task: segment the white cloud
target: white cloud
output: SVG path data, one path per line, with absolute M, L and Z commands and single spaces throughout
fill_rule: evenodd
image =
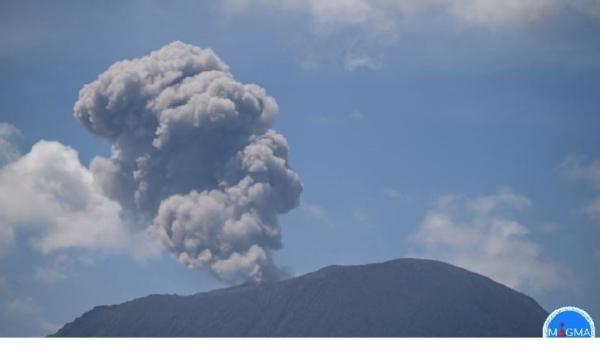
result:
M 531 204 L 526 197 L 504 190 L 494 194 L 470 199 L 449 195 L 439 198 L 433 208 L 427 212 L 419 228 L 409 239 L 412 244 L 416 256 L 441 260 L 472 270 L 514 288 L 542 289 L 546 287 L 558 285 L 561 267 L 542 259 L 539 245 L 530 239 L 530 230 L 516 217 Z
M 600 196 L 598 197 L 597 197 L 589 203 L 584 207 L 584 213 L 585 213 L 589 216 L 596 219 L 600 219 Z
M 568 156 L 560 166 L 561 173 L 568 179 L 585 181 L 594 187 L 600 190 L 600 160 L 587 160 L 583 157 L 572 156 Z
M 371 212 L 367 209 L 361 208 L 357 208 L 352 211 L 352 218 L 358 223 L 367 223 L 371 218 Z
M 49 263 L 37 266 L 34 271 L 33 278 L 36 281 L 48 284 L 52 284 L 63 280 L 68 278 L 73 272 L 74 260 L 67 255 L 61 254 L 52 259 Z
M 582 157 L 568 156 L 560 166 L 561 174 L 568 179 L 586 182 L 595 192 L 596 197 L 584 206 L 582 211 L 591 218 L 600 221 L 600 160 L 587 160 Z
M 314 117 L 310 119 L 311 122 L 319 124 L 342 124 L 358 122 L 362 121 L 366 118 L 365 114 L 358 110 L 353 110 L 347 114 L 339 115 L 333 115 Z
M 548 233 L 552 233 L 557 231 L 561 229 L 561 226 L 558 224 L 554 222 L 544 222 L 540 224 L 539 224 L 537 228 L 540 232 Z
M 344 63 L 345 69 L 350 72 L 357 71 L 355 70 L 363 69 L 378 70 L 382 65 L 381 60 L 364 53 L 359 54 L 352 54 L 347 56 Z
M 31 243 L 35 250 L 44 254 L 73 248 L 85 249 L 119 251 L 141 257 L 158 253 L 142 234 L 131 233 L 132 227 L 121 219 L 121 209 L 118 203 L 105 197 L 94 181 L 92 173 L 79 162 L 77 151 L 58 142 L 40 141 L 32 147 L 30 152 L 0 168 L 0 223 L 0 246 L 12 246 L 17 232 L 29 234 Z
M 12 126 L 0 123 L 0 153 L 6 161 L 0 165 L 0 257 L 9 249 L 14 247 L 18 235 L 23 237 L 22 241 L 29 243 L 32 250 L 22 256 L 21 263 L 32 263 L 33 273 L 21 279 L 46 283 L 56 283 L 72 275 L 78 263 L 82 263 L 104 253 L 117 253 L 129 255 L 138 260 L 160 254 L 160 248 L 143 229 L 138 229 L 121 218 L 121 208 L 119 204 L 103 195 L 90 170 L 79 162 L 77 151 L 58 142 L 38 141 L 27 154 L 20 156 L 13 142 L 20 137 L 20 132 Z M 46 321 L 39 305 L 29 296 L 23 293 L 22 286 L 0 275 L 0 336 L 33 336 L 52 333 L 58 329 L 57 325 Z M 34 253 L 43 255 L 44 263 L 33 262 L 36 258 L 27 259 Z
M 363 120 L 365 117 L 363 113 L 357 110 L 355 110 L 351 112 L 348 117 L 350 120 L 359 121 L 359 120 Z
M 514 24 L 520 22 L 529 22 L 541 19 L 552 14 L 561 4 L 561 0 L 505 0 L 501 1 L 493 0 L 464 0 L 453 2 L 449 4 L 451 12 L 457 19 L 468 22 L 484 25 Z
M 388 198 L 394 200 L 401 201 L 408 200 L 409 196 L 396 189 L 392 188 L 385 188 L 382 192 L 383 195 Z
M 5 278 L 0 276 L 0 337 L 9 336 L 13 337 L 18 336 L 39 336 L 40 334 L 49 334 L 55 332 L 59 327 L 45 320 L 40 308 L 31 297 L 18 293 L 15 285 Z
M 595 0 L 434 0 L 332 0 L 325 1 L 317 0 L 289 0 L 285 1 L 269 0 L 250 1 L 246 0 L 228 0 L 223 2 L 223 9 L 228 13 L 239 13 L 251 7 L 268 7 L 287 12 L 299 13 L 309 17 L 314 30 L 321 33 L 328 33 L 339 28 L 359 26 L 369 30 L 381 33 L 390 33 L 398 30 L 400 22 L 421 18 L 425 14 L 433 12 L 446 14 L 458 22 L 471 23 L 486 26 L 504 25 L 541 20 L 556 14 L 559 10 L 570 9 L 589 15 L 595 16 L 600 14 L 600 3 Z
M 320 206 L 316 204 L 306 203 L 301 203 L 300 209 L 304 214 L 306 216 L 311 219 L 319 221 L 331 226 L 333 225 L 329 217 L 324 209 Z
M 530 200 L 523 196 L 515 194 L 508 190 L 499 190 L 496 194 L 487 196 L 481 196 L 467 202 L 467 207 L 468 209 L 480 214 L 489 214 L 496 210 L 505 209 L 523 210 L 530 206 L 531 204 Z
M 303 58 L 298 61 L 304 69 L 312 71 L 317 70 L 324 66 L 340 66 L 350 72 L 360 69 L 380 69 L 383 65 L 381 50 L 394 45 L 403 37 L 413 37 L 412 29 L 424 23 L 449 23 L 461 30 L 471 30 L 480 33 L 482 29 L 493 32 L 503 30 L 513 31 L 520 28 L 538 24 L 543 21 L 549 21 L 564 12 L 575 12 L 585 16 L 600 17 L 600 3 L 596 0 L 326 0 L 256 0 L 227 0 L 220 3 L 226 15 L 239 15 L 246 11 L 272 10 L 294 17 L 299 17 L 309 33 L 314 36 L 309 47 L 303 47 Z M 318 45 L 319 40 L 326 44 Z
M 18 149 L 15 144 L 16 140 L 20 139 L 22 136 L 20 131 L 12 125 L 5 123 L 0 122 L 0 166 L 12 161 L 19 157 L 19 153 Z

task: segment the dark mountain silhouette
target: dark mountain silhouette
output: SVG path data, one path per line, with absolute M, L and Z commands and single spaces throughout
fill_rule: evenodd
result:
M 355 266 L 330 266 L 305 275 L 273 283 L 249 284 L 187 296 L 167 295 L 152 295 L 117 305 L 96 307 L 62 328 L 54 336 L 192 337 L 197 336 L 220 337 L 240 337 L 247 336 L 266 337 L 395 336 L 428 337 L 433 336 L 453 337 L 506 336 L 516 337 L 541 336 L 542 326 L 547 313 L 531 298 L 485 277 L 451 265 L 436 261 L 416 259 L 399 259 L 383 263 Z

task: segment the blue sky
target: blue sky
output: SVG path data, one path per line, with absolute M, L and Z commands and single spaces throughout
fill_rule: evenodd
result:
M 600 261 L 600 40 L 600 4 L 596 1 L 523 1 L 514 6 L 486 0 L 402 2 L 353 1 L 291 1 L 282 5 L 269 1 L 196 2 L 112 1 L 99 3 L 67 1 L 4 1 L 0 7 L 0 121 L 21 130 L 14 142 L 23 155 L 40 139 L 57 141 L 76 150 L 82 164 L 87 167 L 94 156 L 109 156 L 110 145 L 88 132 L 72 114 L 81 86 L 94 80 L 116 61 L 144 56 L 175 40 L 213 50 L 228 65 L 237 82 L 260 84 L 278 102 L 280 112 L 274 128 L 286 137 L 290 147 L 289 162 L 304 184 L 300 206 L 281 217 L 283 247 L 274 254 L 277 264 L 296 275 L 331 264 L 359 264 L 409 256 L 437 258 L 477 271 L 532 295 L 547 311 L 563 305 L 578 305 L 600 319 L 600 275 L 596 267 Z M 96 305 L 115 303 L 153 293 L 189 294 L 225 285 L 202 269 L 188 269 L 166 253 L 140 259 L 120 250 L 80 247 L 42 253 L 31 246 L 36 227 L 18 228 L 14 242 L 0 253 L 0 305 L 6 315 L 0 315 L 0 335 L 44 335 Z

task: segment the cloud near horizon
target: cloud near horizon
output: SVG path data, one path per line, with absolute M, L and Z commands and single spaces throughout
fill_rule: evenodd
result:
M 546 288 L 559 286 L 563 272 L 562 267 L 543 259 L 540 246 L 529 238 L 531 232 L 518 218 L 519 214 L 532 204 L 527 198 L 507 190 L 501 190 L 496 193 L 471 199 L 452 195 L 446 195 L 438 198 L 434 206 L 426 213 L 418 230 L 408 237 L 413 249 L 413 256 L 441 260 L 487 276 L 510 287 L 518 289 L 541 290 Z
M 60 326 L 45 320 L 44 315 L 39 305 L 37 305 L 31 297 L 22 294 L 18 291 L 18 287 L 2 276 L 0 274 L 0 325 L 0 337 L 36 336 L 35 335 L 54 333 Z
M 560 166 L 561 174 L 568 179 L 576 181 L 580 181 L 588 184 L 594 196 L 583 208 L 582 211 L 589 217 L 600 223 L 600 160 L 589 160 L 582 157 L 568 156 Z

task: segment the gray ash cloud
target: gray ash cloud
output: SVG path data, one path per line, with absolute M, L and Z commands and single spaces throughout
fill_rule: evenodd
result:
M 119 202 L 129 217 L 149 224 L 150 233 L 155 234 L 181 262 L 190 267 L 206 268 L 226 282 L 237 283 L 252 280 L 257 281 L 277 278 L 282 274 L 272 261 L 271 252 L 281 247 L 281 232 L 277 216 L 297 207 L 302 188 L 298 175 L 288 165 L 288 145 L 286 139 L 271 128 L 278 113 L 278 105 L 261 86 L 237 82 L 226 66 L 212 50 L 174 42 L 142 58 L 117 62 L 100 75 L 98 79 L 84 86 L 74 108 L 75 116 L 91 132 L 109 142 L 113 148 L 110 158 L 96 157 L 91 164 L 92 174 L 107 196 Z

